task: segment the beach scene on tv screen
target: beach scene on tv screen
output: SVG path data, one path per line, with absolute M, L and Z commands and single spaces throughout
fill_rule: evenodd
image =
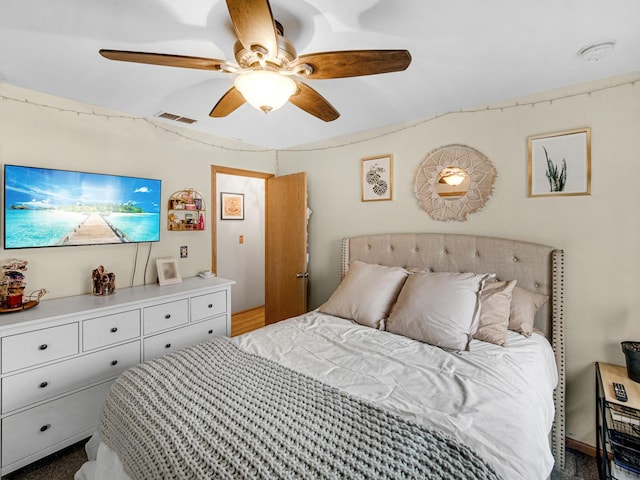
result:
M 5 248 L 21 248 L 78 245 L 85 245 L 159 241 L 161 180 L 6 165 L 4 183 L 5 215 Z

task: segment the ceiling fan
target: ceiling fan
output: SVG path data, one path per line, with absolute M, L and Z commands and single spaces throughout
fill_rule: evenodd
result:
M 284 31 L 280 23 L 274 20 L 268 0 L 225 0 L 238 39 L 234 47 L 234 54 L 237 64 L 217 59 L 178 55 L 101 49 L 99 53 L 107 59 L 138 63 L 209 70 L 238 74 L 232 87 L 226 92 L 209 113 L 210 117 L 225 117 L 247 102 L 266 113 L 280 107 L 288 101 L 310 114 L 326 122 L 336 120 L 341 115 L 322 95 L 299 79 L 322 79 L 341 78 L 386 73 L 405 70 L 411 62 L 411 54 L 406 50 L 361 50 L 320 52 L 298 56 L 294 47 L 284 36 Z

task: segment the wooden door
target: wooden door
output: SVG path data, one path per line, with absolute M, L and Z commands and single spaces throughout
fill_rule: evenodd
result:
M 266 181 L 266 213 L 265 272 L 265 323 L 269 324 L 307 312 L 308 276 L 306 269 L 307 261 L 307 181 L 306 172 L 269 178 Z

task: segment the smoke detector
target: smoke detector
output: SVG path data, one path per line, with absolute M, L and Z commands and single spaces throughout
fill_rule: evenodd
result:
M 581 58 L 586 61 L 598 61 L 608 55 L 614 48 L 616 42 L 612 40 L 608 40 L 588 45 L 580 49 L 578 53 Z

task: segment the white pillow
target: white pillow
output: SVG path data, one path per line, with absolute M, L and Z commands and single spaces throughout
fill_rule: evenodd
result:
M 455 350 L 468 350 L 470 340 L 478 327 L 480 310 L 480 295 L 485 281 L 491 274 L 459 273 L 414 273 L 407 279 L 386 323 L 386 330 L 437 346 Z
M 341 283 L 326 303 L 319 307 L 318 311 L 343 318 L 351 319 L 363 325 L 375 328 L 381 328 L 408 275 L 408 271 L 400 267 L 390 267 L 356 261 L 352 261 L 346 274 Z

